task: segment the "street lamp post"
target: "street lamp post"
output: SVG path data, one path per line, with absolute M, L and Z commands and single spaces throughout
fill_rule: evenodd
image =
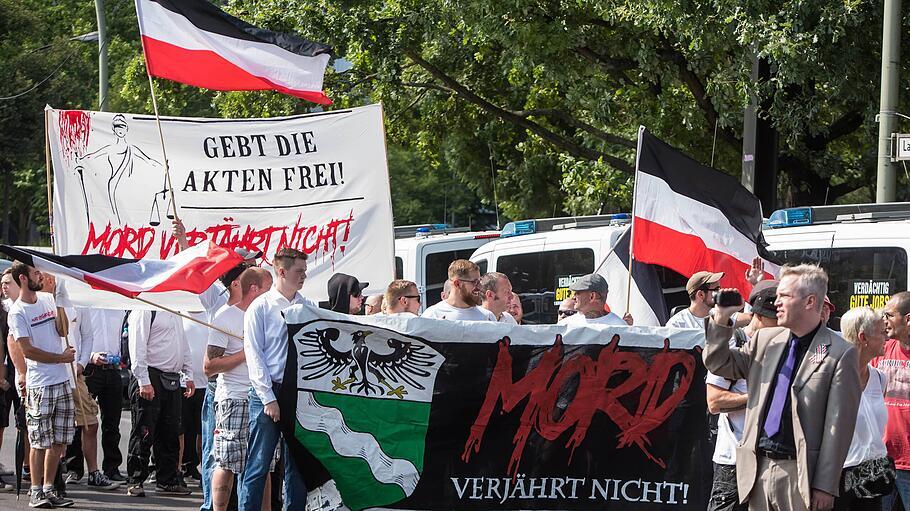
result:
M 95 0 L 96 15 L 98 28 L 99 60 L 99 111 L 106 111 L 108 107 L 108 54 L 107 45 L 106 24 L 104 12 L 104 0 Z

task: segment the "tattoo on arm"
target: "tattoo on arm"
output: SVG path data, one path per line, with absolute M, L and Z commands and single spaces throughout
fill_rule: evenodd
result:
M 207 348 L 207 355 L 210 361 L 219 358 L 223 356 L 225 352 L 225 348 L 208 345 Z

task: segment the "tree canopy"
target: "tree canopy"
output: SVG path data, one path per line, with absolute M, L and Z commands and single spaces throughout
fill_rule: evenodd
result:
M 774 124 L 780 136 L 781 196 L 788 205 L 867 201 L 874 197 L 881 25 L 880 4 L 858 0 L 736 0 L 490 1 L 390 0 L 375 2 L 352 0 L 234 0 L 220 3 L 227 11 L 254 24 L 331 44 L 343 65 L 326 73 L 326 90 L 338 109 L 382 101 L 385 110 L 396 224 L 451 220 L 466 226 L 496 208 L 512 219 L 630 209 L 637 129 L 641 125 L 698 160 L 737 176 L 741 168 L 743 111 L 754 94 L 763 106 L 758 115 Z M 18 98 L 0 100 L 0 178 L 15 232 L 46 219 L 41 112 L 45 103 L 64 108 L 97 108 L 97 47 L 69 40 L 95 28 L 94 8 L 87 0 L 0 0 L 0 99 L 31 90 Z M 213 92 L 158 80 L 159 106 L 165 115 L 263 117 L 303 112 L 319 107 L 273 92 Z M 112 111 L 150 112 L 151 107 L 132 0 L 107 0 Z M 772 77 L 757 84 L 751 79 L 753 54 L 770 62 Z M 907 186 L 898 186 L 899 199 L 908 199 Z M 908 94 L 903 86 L 901 108 L 906 109 Z

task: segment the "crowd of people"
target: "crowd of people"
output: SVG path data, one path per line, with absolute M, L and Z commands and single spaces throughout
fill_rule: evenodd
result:
M 300 303 L 348 314 L 419 315 L 422 299 L 416 282 L 393 280 L 382 295 L 363 296 L 368 283 L 338 272 L 328 282 L 328 300 L 319 304 L 301 295 L 307 268 L 307 254 L 285 247 L 274 254 L 272 273 L 256 265 L 261 254 L 243 251 L 244 260 L 198 297 L 205 310 L 181 315 L 161 310 L 119 311 L 70 307 L 52 276 L 17 261 L 0 278 L 3 298 L 0 321 L 5 342 L 0 345 L 0 428 L 9 426 L 10 411 L 25 434 L 30 507 L 42 508 L 72 507 L 65 485 L 82 483 L 99 491 L 115 491 L 125 485 L 127 497 L 144 497 L 146 485 L 154 484 L 157 494 L 190 495 L 189 481 L 199 481 L 203 495 L 202 510 L 304 509 L 307 498 L 306 487 L 278 427 L 282 413 L 278 400 L 285 371 L 288 331 L 281 311 Z M 706 405 L 712 416 L 714 477 L 709 510 L 794 509 L 890 510 L 894 502 L 910 504 L 910 364 L 910 292 L 896 293 L 882 311 L 856 307 L 842 315 L 839 333 L 826 327 L 834 306 L 827 298 L 827 274 L 815 265 L 783 267 L 779 280 L 763 280 L 763 264 L 757 259 L 747 274 L 750 292 L 720 288 L 723 273 L 697 272 L 686 283 L 690 304 L 672 316 L 666 326 L 705 329 Z M 452 261 L 440 301 L 422 312 L 423 318 L 522 324 L 522 305 L 507 276 L 493 271 L 483 275 L 472 261 Z M 559 305 L 558 324 L 632 326 L 634 317 L 613 313 L 607 305 L 610 284 L 597 272 L 571 283 L 572 296 Z M 120 472 L 121 367 L 131 368 L 128 389 L 131 423 L 125 475 Z M 0 490 L 12 490 L 11 468 L 0 464 Z M 183 225 L 175 220 L 174 233 L 182 249 L 188 247 Z

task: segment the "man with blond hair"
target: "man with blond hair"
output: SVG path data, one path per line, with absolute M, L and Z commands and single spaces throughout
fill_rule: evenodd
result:
M 299 294 L 306 278 L 307 254 L 295 249 L 286 247 L 277 251 L 273 259 L 276 277 L 274 287 L 255 299 L 246 311 L 244 319 L 244 350 L 252 388 L 249 392 L 249 435 L 248 455 L 239 494 L 239 510 L 254 511 L 260 509 L 266 479 L 274 458 L 275 450 L 281 440 L 281 411 L 276 398 L 283 380 L 287 358 L 288 342 L 288 331 L 282 312 L 293 305 L 305 304 L 318 309 L 318 303 Z M 283 451 L 286 509 L 303 509 L 306 504 L 306 487 L 295 463 L 285 445 Z M 284 410 L 284 414 L 294 415 L 295 410 Z
M 452 262 L 448 269 L 448 281 L 451 285 L 451 290 L 445 300 L 441 301 L 425 310 L 422 316 L 430 318 L 469 321 L 497 321 L 493 313 L 481 307 L 482 299 L 480 287 L 480 272 L 478 266 L 469 260 L 460 259 Z
M 481 277 L 479 285 L 482 297 L 482 307 L 492 313 L 498 322 L 509 324 L 517 324 L 516 320 L 507 312 L 508 307 L 512 300 L 512 286 L 507 276 L 499 272 L 490 272 Z
M 421 300 L 416 283 L 408 280 L 399 279 L 390 283 L 385 292 L 384 297 L 384 302 L 386 305 L 386 313 L 390 315 L 392 314 L 409 313 L 415 315 L 419 312 Z
M 730 349 L 729 341 L 733 335 L 732 315 L 740 306 L 716 307 L 706 326 L 706 344 L 703 356 L 706 368 L 716 375 L 730 379 L 745 379 L 751 383 L 746 403 L 746 417 L 741 443 L 736 447 L 737 484 L 740 503 L 748 502 L 749 510 L 831 510 L 840 487 L 841 472 L 851 443 L 861 393 L 857 349 L 822 324 L 822 307 L 828 284 L 827 274 L 818 266 L 805 264 L 781 269 L 775 304 L 779 327 L 760 329 L 740 350 Z

